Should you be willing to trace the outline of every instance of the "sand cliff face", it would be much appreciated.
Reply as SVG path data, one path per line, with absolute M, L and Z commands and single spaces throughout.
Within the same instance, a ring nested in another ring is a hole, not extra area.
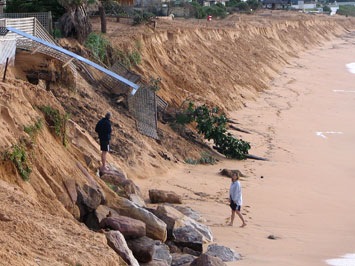
M 93 161 L 88 168 L 93 176 L 99 160 L 98 148 L 93 129 L 98 118 L 113 107 L 105 99 L 83 80 L 79 80 L 76 95 L 59 85 L 54 87 L 56 96 L 42 88 L 17 79 L 19 75 L 10 73 L 6 82 L 0 82 L 1 133 L 0 144 L 2 154 L 25 138 L 32 169 L 30 181 L 24 182 L 10 161 L 2 161 L 0 168 L 0 223 L 1 237 L 0 260 L 10 265 L 37 265 L 38 261 L 47 265 L 74 265 L 78 263 L 85 265 L 119 265 L 118 258 L 107 245 L 103 236 L 95 234 L 77 222 L 74 217 L 76 211 L 63 184 L 67 180 L 73 180 L 79 184 L 86 182 L 75 163 L 85 164 L 85 158 Z M 269 83 L 283 66 L 306 49 L 315 47 L 350 30 L 354 22 L 347 18 L 306 16 L 296 15 L 288 17 L 279 14 L 270 16 L 250 16 L 232 17 L 222 21 L 214 21 L 208 24 L 204 21 L 158 21 L 158 27 L 154 30 L 146 26 L 132 27 L 115 23 L 109 23 L 107 36 L 120 48 L 133 48 L 138 40 L 143 62 L 135 69 L 147 80 L 151 77 L 163 79 L 159 95 L 173 106 L 178 106 L 186 100 L 217 105 L 229 112 L 241 107 L 250 99 L 256 99 L 259 92 L 267 89 Z M 144 178 L 154 171 L 166 170 L 190 156 L 198 156 L 200 150 L 178 136 L 166 125 L 160 125 L 162 139 L 159 143 L 136 133 L 134 121 L 120 108 L 112 110 L 115 129 L 112 145 L 120 151 L 108 159 L 127 171 L 129 176 Z M 24 131 L 24 127 L 32 124 L 43 115 L 35 106 L 49 105 L 61 111 L 71 112 L 73 122 L 68 124 L 69 147 L 65 147 L 45 126 L 33 140 Z M 114 198 L 113 194 L 106 188 L 107 197 Z M 165 160 L 162 154 L 168 156 L 171 160 Z M 94 21 L 94 29 L 100 25 Z
M 182 26 L 175 28 L 173 21 L 168 25 L 161 25 L 164 30 L 160 30 L 160 20 L 158 23 L 157 34 L 140 37 L 143 62 L 138 68 L 138 72 L 146 77 L 153 76 L 162 78 L 162 88 L 158 93 L 171 104 L 178 105 L 187 99 L 199 102 L 208 101 L 212 104 L 217 104 L 227 110 L 234 110 L 244 105 L 244 99 L 257 98 L 257 93 L 267 88 L 269 82 L 278 71 L 294 57 L 306 49 L 311 48 L 343 33 L 351 24 L 350 20 L 340 22 L 336 19 L 329 19 L 329 17 L 295 16 L 286 21 L 277 15 L 274 21 L 261 16 L 257 18 L 241 17 L 234 24 L 223 27 L 222 22 L 205 23 L 197 28 Z

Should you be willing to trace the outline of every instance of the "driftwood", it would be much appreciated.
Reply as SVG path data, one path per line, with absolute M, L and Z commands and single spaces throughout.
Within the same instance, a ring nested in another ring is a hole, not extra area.
M 235 124 L 239 124 L 239 123 L 231 119 L 227 119 L 227 122 L 230 123 Z
M 238 131 L 249 134 L 250 134 L 252 133 L 246 130 L 242 129 L 241 129 L 237 127 L 236 127 L 233 125 L 229 125 L 230 128 L 235 130 Z
M 258 160 L 268 161 L 268 159 L 266 158 L 261 157 L 249 154 L 247 154 L 246 157 L 247 159 L 251 159 Z

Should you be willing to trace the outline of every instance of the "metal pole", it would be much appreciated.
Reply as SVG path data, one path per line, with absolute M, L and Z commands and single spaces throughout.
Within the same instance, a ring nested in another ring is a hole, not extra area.
M 5 82 L 7 69 L 8 65 L 9 58 L 7 56 L 5 67 L 3 78 L 3 80 L 1 81 Z

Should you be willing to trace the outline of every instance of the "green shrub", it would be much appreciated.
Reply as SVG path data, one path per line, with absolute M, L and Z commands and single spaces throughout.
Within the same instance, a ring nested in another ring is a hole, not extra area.
M 199 164 L 211 164 L 211 165 L 215 164 L 217 160 L 210 154 L 206 152 L 204 152 L 200 155 L 202 156 L 198 159 L 194 159 L 190 158 L 185 159 L 185 163 L 194 165 Z
M 355 6 L 346 5 L 348 6 L 346 6 L 340 5 L 338 11 L 337 9 L 337 13 L 338 15 L 351 16 L 355 16 Z
M 24 131 L 28 134 L 29 134 L 32 139 L 34 138 L 43 127 L 43 122 L 41 118 L 40 118 L 33 124 L 35 125 L 26 126 L 24 127 Z
M 323 12 L 331 12 L 331 10 L 329 6 L 323 6 Z
M 188 158 L 186 160 L 185 158 L 185 163 L 195 165 L 199 162 L 198 161 L 194 159 Z
M 66 146 L 67 144 L 66 125 L 67 121 L 69 118 L 69 114 L 66 113 L 62 115 L 60 114 L 59 110 L 53 108 L 49 106 L 40 106 L 39 109 L 44 113 L 46 122 L 48 123 L 49 127 L 53 128 L 54 130 L 55 135 L 61 138 L 62 140 L 63 145 Z
M 32 171 L 31 167 L 29 166 L 28 157 L 25 149 L 23 145 L 14 145 L 9 152 L 6 153 L 5 158 L 11 160 L 14 164 L 18 172 L 24 181 L 28 181 L 30 175 Z
M 109 45 L 109 41 L 106 40 L 103 36 L 103 35 L 92 32 L 93 33 L 90 33 L 86 40 L 84 45 L 92 52 L 95 58 L 101 60 L 99 61 L 105 62 L 107 59 L 107 49 Z
M 141 62 L 141 56 L 138 50 L 135 49 L 133 52 L 124 52 L 117 49 L 116 52 L 116 56 L 118 61 L 124 66 L 129 69 L 132 65 L 135 66 L 140 64 Z
M 194 108 L 194 104 L 191 102 L 189 102 L 188 107 L 184 110 L 183 111 L 176 114 L 176 123 L 182 125 L 188 124 L 194 121 L 194 112 L 195 112 Z
M 216 5 L 206 6 L 202 6 L 198 3 L 195 1 L 194 0 L 191 4 L 192 8 L 193 7 L 195 18 L 199 19 L 203 19 L 207 17 L 207 15 L 212 15 L 213 17 L 217 17 L 222 18 L 226 17 L 227 13 L 226 11 L 226 7 L 220 3 L 214 4 Z
M 150 77 L 149 87 L 151 90 L 156 92 L 157 91 L 161 88 L 160 87 L 161 78 L 156 78 Z
M 216 107 L 210 109 L 205 105 L 200 106 L 194 109 L 194 105 L 190 101 L 188 108 L 180 114 L 176 116 L 176 122 L 180 120 L 180 124 L 187 124 L 193 121 L 197 122 L 197 126 L 196 126 L 198 133 L 203 135 L 205 139 L 209 140 L 213 140 L 216 150 L 223 154 L 228 158 L 241 159 L 245 159 L 249 149 L 250 149 L 250 144 L 242 139 L 235 139 L 232 135 L 226 131 L 227 117 L 223 114 L 219 114 L 219 109 Z
M 154 13 L 146 12 L 135 11 L 134 15 L 133 16 L 133 25 L 138 25 L 144 23 L 142 22 L 147 22 L 153 17 L 155 17 Z
M 131 64 L 136 66 L 140 64 L 141 62 L 141 56 L 139 52 L 135 50 L 132 53 L 128 54 L 128 57 Z
M 211 165 L 215 164 L 217 160 L 210 154 L 206 152 L 204 152 L 201 154 L 201 158 L 199 159 L 199 163 L 202 164 L 211 164 Z

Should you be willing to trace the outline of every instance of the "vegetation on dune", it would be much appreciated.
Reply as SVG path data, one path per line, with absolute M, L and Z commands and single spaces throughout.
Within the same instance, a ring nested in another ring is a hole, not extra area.
M 18 0 L 7 0 L 6 3 L 6 7 L 5 11 L 8 13 L 21 13 L 42 12 L 46 12 L 51 11 L 52 13 L 53 18 L 55 21 L 61 17 L 65 12 L 65 9 L 60 5 L 59 4 L 57 0 L 34 0 L 30 1 Z
M 130 51 L 123 51 L 113 48 L 109 40 L 105 39 L 102 34 L 98 34 L 93 32 L 89 35 L 84 44 L 86 48 L 90 50 L 95 60 L 103 63 L 108 65 L 112 65 L 118 61 L 128 69 L 132 66 L 139 65 L 141 63 L 140 46 L 139 42 L 137 42 L 134 48 Z
M 109 45 L 109 41 L 106 40 L 103 36 L 104 35 L 94 33 L 90 33 L 86 40 L 84 45 L 91 51 L 95 58 L 103 62 L 107 61 L 107 49 Z
M 34 139 L 35 137 L 38 133 L 43 127 L 43 122 L 41 118 L 39 118 L 33 125 L 25 126 L 24 129 L 25 132 L 30 135 L 31 139 Z
M 226 116 L 222 113 L 220 113 L 219 108 L 215 107 L 210 109 L 205 105 L 195 107 L 194 103 L 190 102 L 187 108 L 182 112 L 176 115 L 176 123 L 181 125 L 185 125 L 194 122 L 196 123 L 196 128 L 199 134 L 202 134 L 207 141 L 213 140 L 216 150 L 228 158 L 239 159 L 246 159 L 248 152 L 251 147 L 249 143 L 241 139 L 237 139 L 227 132 L 226 126 L 227 124 L 227 120 Z
M 210 164 L 212 165 L 216 163 L 217 162 L 216 158 L 211 155 L 211 154 L 206 152 L 202 152 L 200 158 L 196 159 L 189 158 L 185 159 L 185 163 L 190 164 L 196 165 L 197 164 Z
M 337 12 L 337 14 L 341 15 L 350 16 L 355 16 L 355 6 L 345 6 L 341 5 L 340 7 L 339 5 L 339 8 Z
M 16 168 L 18 172 L 24 181 L 28 181 L 32 170 L 30 166 L 28 156 L 25 147 L 25 145 L 21 142 L 20 144 L 16 144 L 11 147 L 11 149 L 5 152 L 3 159 L 12 161 Z
M 46 122 L 48 123 L 49 127 L 54 129 L 54 131 L 55 135 L 61 138 L 62 142 L 62 143 L 65 147 L 67 144 L 66 125 L 67 121 L 69 118 L 69 114 L 65 113 L 64 115 L 60 114 L 59 110 L 53 108 L 49 106 L 40 106 L 39 109 L 44 113 Z

